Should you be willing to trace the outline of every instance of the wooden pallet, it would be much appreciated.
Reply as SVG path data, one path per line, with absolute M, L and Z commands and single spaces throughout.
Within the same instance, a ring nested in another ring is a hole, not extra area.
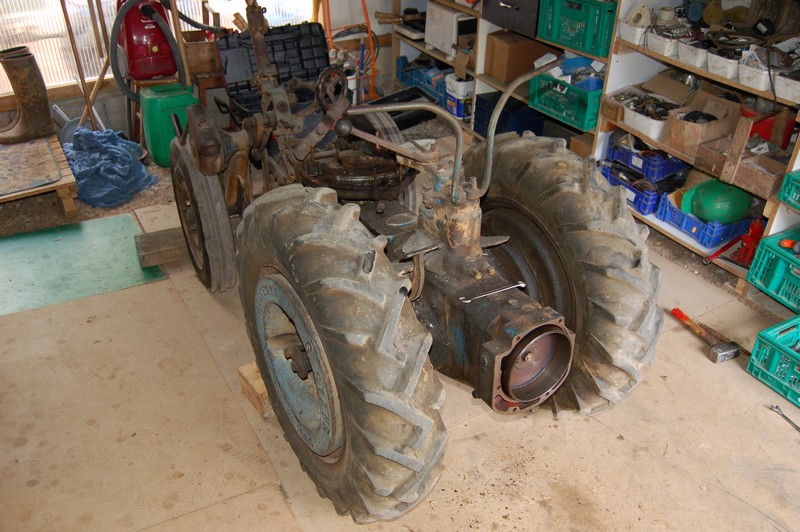
M 0 196 L 0 203 L 7 202 L 51 192 L 55 192 L 59 200 L 64 215 L 68 218 L 73 218 L 77 216 L 77 209 L 73 199 L 77 197 L 77 185 L 74 176 L 59 142 L 55 135 L 51 135 L 45 139 L 40 139 L 44 142 L 47 142 L 53 154 L 62 177 L 56 182 L 33 188 Z

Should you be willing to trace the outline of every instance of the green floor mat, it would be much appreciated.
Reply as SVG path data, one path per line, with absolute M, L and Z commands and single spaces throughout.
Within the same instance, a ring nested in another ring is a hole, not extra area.
M 159 267 L 141 268 L 133 237 L 142 231 L 131 215 L 122 215 L 0 238 L 0 315 L 26 310 L 117 290 L 163 279 L 165 275 Z

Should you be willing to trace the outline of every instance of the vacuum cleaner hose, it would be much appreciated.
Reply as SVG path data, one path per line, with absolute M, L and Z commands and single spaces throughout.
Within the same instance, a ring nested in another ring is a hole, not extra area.
M 123 94 L 133 102 L 139 102 L 139 95 L 131 90 L 121 72 L 118 60 L 118 39 L 121 26 L 129 11 L 147 0 L 129 0 L 123 3 L 116 16 L 113 24 L 110 39 L 109 61 L 114 78 Z M 143 14 L 149 17 L 159 26 L 167 40 L 177 67 L 179 81 L 183 86 L 187 83 L 184 66 L 176 41 L 167 23 L 153 7 L 148 6 L 143 9 Z

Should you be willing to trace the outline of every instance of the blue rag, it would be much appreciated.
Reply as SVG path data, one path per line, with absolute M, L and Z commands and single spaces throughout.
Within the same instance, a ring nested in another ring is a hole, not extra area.
M 109 130 L 101 132 L 79 127 L 73 137 L 73 142 L 64 144 L 65 155 L 71 167 L 77 183 L 78 199 L 91 206 L 109 208 L 130 201 L 134 194 L 157 183 L 157 178 L 148 173 L 139 158 L 144 151 L 139 144 L 121 138 L 121 133 Z

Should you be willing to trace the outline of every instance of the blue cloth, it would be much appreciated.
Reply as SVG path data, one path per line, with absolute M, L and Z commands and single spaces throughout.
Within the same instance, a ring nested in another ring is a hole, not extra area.
M 121 133 L 109 130 L 101 132 L 79 127 L 73 137 L 73 142 L 64 144 L 65 154 L 74 174 L 77 183 L 78 199 L 91 206 L 109 208 L 130 201 L 134 194 L 157 183 L 157 178 L 148 173 L 139 158 L 144 151 L 139 144 L 121 138 Z

